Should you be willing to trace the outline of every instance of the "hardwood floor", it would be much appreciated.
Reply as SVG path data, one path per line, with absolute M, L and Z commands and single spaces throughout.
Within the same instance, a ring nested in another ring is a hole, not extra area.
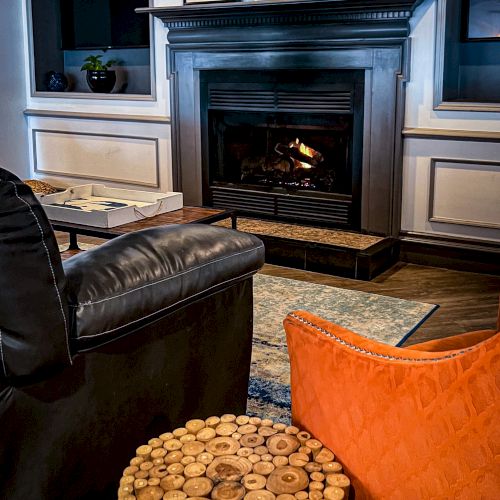
M 500 286 L 500 276 L 464 272 L 404 263 L 400 262 L 371 281 L 361 281 L 266 264 L 261 272 L 265 274 L 378 294 L 440 305 L 439 309 L 409 338 L 405 345 L 409 345 L 427 340 L 444 337 L 469 331 L 495 328 L 499 304 Z M 80 237 L 78 241 L 98 244 L 104 241 L 93 238 Z M 56 232 L 60 244 L 68 241 L 66 234 Z
M 439 338 L 474 330 L 491 329 L 496 326 L 500 291 L 500 276 L 479 274 L 408 264 L 400 262 L 371 281 L 360 281 L 270 265 L 265 265 L 261 272 L 265 274 L 384 295 L 404 299 L 437 304 L 439 308 L 408 340 L 405 345 L 409 345 L 427 340 Z

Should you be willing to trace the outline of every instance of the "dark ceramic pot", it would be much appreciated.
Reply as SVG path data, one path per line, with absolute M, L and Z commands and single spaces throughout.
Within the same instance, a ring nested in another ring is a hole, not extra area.
M 92 92 L 99 93 L 110 93 L 112 90 L 116 82 L 116 75 L 115 71 L 111 70 L 87 70 L 86 80 Z

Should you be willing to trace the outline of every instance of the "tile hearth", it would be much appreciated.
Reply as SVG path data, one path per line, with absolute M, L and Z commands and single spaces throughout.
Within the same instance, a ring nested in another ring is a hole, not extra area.
M 332 229 L 319 228 L 285 223 L 267 221 L 249 218 L 237 218 L 237 229 L 241 231 L 263 236 L 269 236 L 305 242 L 332 245 L 359 250 L 366 250 L 377 243 L 383 241 L 384 237 L 379 237 Z M 231 221 L 225 220 L 215 224 L 224 227 L 231 227 Z
M 393 238 L 368 235 L 332 229 L 320 228 L 249 218 L 237 217 L 237 230 L 254 234 L 263 240 L 266 248 L 266 263 L 313 271 L 362 280 L 370 280 L 392 265 L 397 261 L 398 253 L 397 241 Z M 230 227 L 230 221 L 221 221 L 214 224 L 224 227 Z

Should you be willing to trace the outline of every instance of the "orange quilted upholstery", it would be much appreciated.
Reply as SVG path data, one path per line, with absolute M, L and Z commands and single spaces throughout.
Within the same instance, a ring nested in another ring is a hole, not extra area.
M 291 364 L 292 418 L 297 425 L 307 429 L 334 451 L 352 480 L 356 499 L 500 499 L 500 332 L 473 346 L 458 350 L 427 352 L 398 348 L 375 342 L 305 312 L 296 312 L 286 318 L 285 323 Z

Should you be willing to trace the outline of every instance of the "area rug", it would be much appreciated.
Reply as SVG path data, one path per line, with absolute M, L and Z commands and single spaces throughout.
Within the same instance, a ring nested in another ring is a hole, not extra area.
M 282 323 L 286 315 L 293 310 L 303 309 L 372 339 L 396 346 L 402 344 L 438 307 L 434 305 L 410 301 L 363 292 L 344 289 L 265 275 L 257 274 L 254 279 L 254 334 L 248 404 L 248 412 L 259 416 L 266 415 L 273 419 L 287 423 L 290 419 L 290 376 L 285 334 Z

